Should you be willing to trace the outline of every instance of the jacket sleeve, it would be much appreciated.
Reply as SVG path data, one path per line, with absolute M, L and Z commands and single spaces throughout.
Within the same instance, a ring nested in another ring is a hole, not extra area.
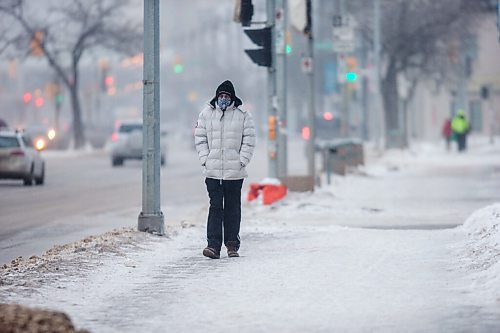
M 252 157 L 256 142 L 255 129 L 253 119 L 250 113 L 246 113 L 245 116 L 243 128 L 242 143 L 240 153 L 240 161 L 243 166 L 245 166 L 249 164 Z
M 206 126 L 206 122 L 202 111 L 199 116 L 195 130 L 195 144 L 198 155 L 200 162 L 203 167 L 206 163 L 209 152 L 208 140 Z

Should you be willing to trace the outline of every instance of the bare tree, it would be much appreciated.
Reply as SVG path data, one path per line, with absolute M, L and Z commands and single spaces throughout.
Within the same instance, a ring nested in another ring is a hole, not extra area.
M 437 76 L 444 78 L 449 76 L 449 49 L 451 41 L 459 40 L 472 33 L 473 23 L 480 8 L 476 1 L 464 0 L 442 0 L 438 1 L 424 0 L 381 0 L 382 59 L 383 63 L 380 86 L 385 114 L 386 142 L 388 147 L 400 147 L 405 145 L 400 128 L 400 114 L 398 110 L 398 75 L 405 75 L 410 80 L 409 99 L 413 97 L 417 83 L 424 79 L 430 79 Z M 373 0 L 358 0 L 350 3 L 359 23 L 363 37 L 369 42 L 373 42 Z
M 39 12 L 33 15 L 37 9 L 29 6 L 37 5 L 39 11 L 41 4 L 22 0 L 0 0 L 0 21 L 13 23 L 7 27 L 4 23 L 0 28 L 4 28 L 2 32 L 3 36 L 0 40 L 0 51 L 10 48 L 14 48 L 24 56 L 28 56 L 33 52 L 31 48 L 35 42 L 40 55 L 44 57 L 69 92 L 72 108 L 75 148 L 81 148 L 85 142 L 85 138 L 82 121 L 79 91 L 79 65 L 83 55 L 92 48 L 104 48 L 119 52 L 132 53 L 137 52 L 141 49 L 142 31 L 137 23 L 127 20 L 122 10 L 127 6 L 127 0 L 79 0 L 46 2 L 53 6 L 45 10 L 47 15 L 43 15 Z

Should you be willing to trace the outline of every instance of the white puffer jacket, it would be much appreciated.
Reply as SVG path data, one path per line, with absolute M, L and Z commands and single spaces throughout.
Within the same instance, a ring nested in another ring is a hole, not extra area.
M 254 123 L 251 114 L 235 107 L 231 106 L 223 113 L 218 106 L 215 108 L 210 104 L 200 113 L 195 132 L 195 143 L 201 165 L 205 167 L 204 171 L 204 175 L 209 178 L 228 180 L 244 179 L 248 175 L 245 168 L 249 163 L 252 157 L 255 145 L 255 132 Z

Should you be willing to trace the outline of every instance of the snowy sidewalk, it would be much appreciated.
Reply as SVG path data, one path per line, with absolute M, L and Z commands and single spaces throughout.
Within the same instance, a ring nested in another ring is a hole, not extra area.
M 490 152 L 462 156 L 431 154 L 432 159 L 406 156 L 384 159 L 361 175 L 335 179 L 332 187 L 323 189 L 314 194 L 293 194 L 274 207 L 244 206 L 241 258 L 211 260 L 201 256 L 201 250 L 205 245 L 204 226 L 196 223 L 188 228 L 171 230 L 169 239 L 133 232 L 120 233 L 97 241 L 93 239 L 54 251 L 51 255 L 52 261 L 30 266 L 26 265 L 1 276 L 0 301 L 61 310 L 69 314 L 77 327 L 96 332 L 221 332 L 226 331 L 253 332 L 497 332 L 500 328 L 500 295 L 494 292 L 499 283 L 498 247 L 500 207 L 476 214 L 465 227 L 451 228 L 462 223 L 473 210 L 499 199 L 498 155 L 488 158 Z
M 64 277 L 54 274 L 54 283 L 49 283 L 32 293 L 12 295 L 8 300 L 30 305 L 63 310 L 69 314 L 77 326 L 95 332 L 187 332 L 224 331 L 229 327 L 240 332 L 329 332 L 333 331 L 352 332 L 455 332 L 459 331 L 492 332 L 500 326 L 500 313 L 495 313 L 464 287 L 472 283 L 464 273 L 458 273 L 453 251 L 449 246 L 457 243 L 462 235 L 453 230 L 439 231 L 414 231 L 368 230 L 337 227 L 279 227 L 254 226 L 245 228 L 245 249 L 239 259 L 208 260 L 200 255 L 203 233 L 198 227 L 186 230 L 172 240 L 152 240 L 145 251 L 129 251 L 126 257 L 109 256 L 85 274 Z

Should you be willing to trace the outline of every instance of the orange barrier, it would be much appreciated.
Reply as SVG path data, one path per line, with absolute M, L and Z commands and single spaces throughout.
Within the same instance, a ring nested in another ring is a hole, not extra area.
M 278 185 L 262 184 L 250 183 L 250 189 L 247 196 L 247 200 L 250 202 L 258 198 L 259 195 L 262 194 L 263 204 L 265 205 L 269 205 L 281 199 L 286 196 L 287 192 L 287 187 L 283 185 Z

